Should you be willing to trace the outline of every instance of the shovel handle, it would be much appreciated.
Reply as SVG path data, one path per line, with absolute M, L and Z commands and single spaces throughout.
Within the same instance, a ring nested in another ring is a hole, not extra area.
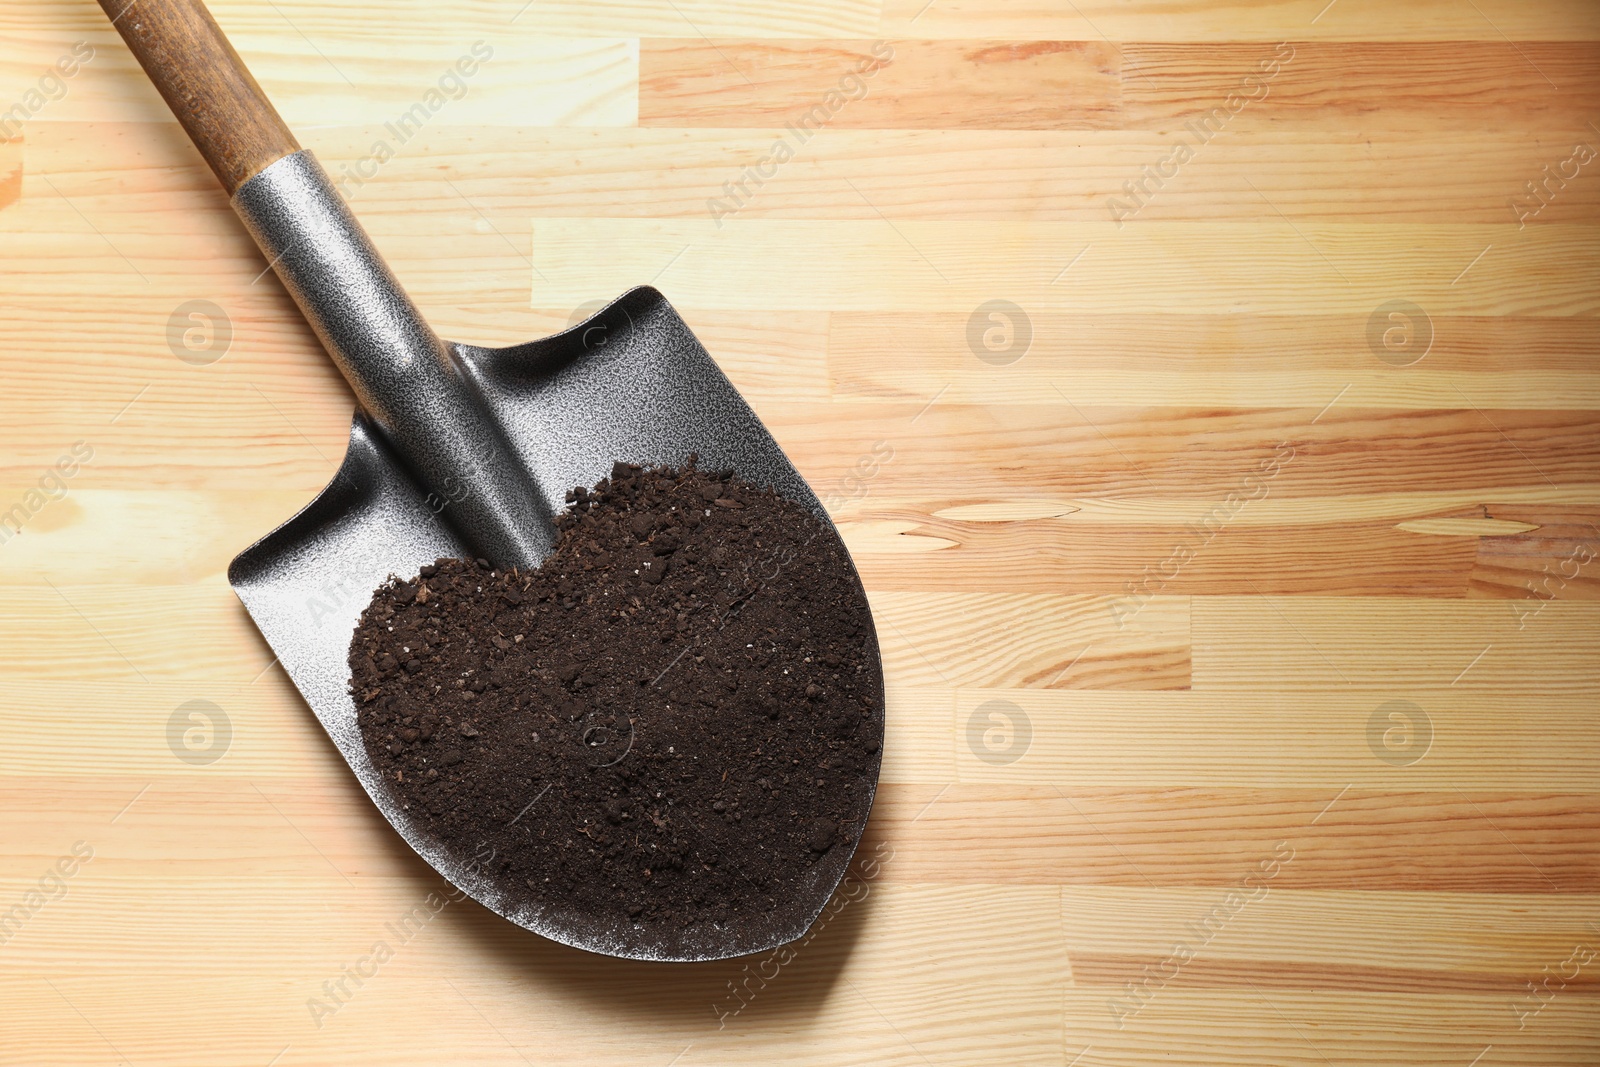
M 332 181 L 309 152 L 301 149 L 200 0 L 99 0 L 104 9 L 228 193 L 237 214 L 355 392 L 356 398 L 421 493 L 413 501 L 452 528 L 474 554 L 502 565 L 536 566 L 554 542 L 554 530 L 536 483 L 448 343 L 437 336 L 387 266 Z
M 230 196 L 250 178 L 275 161 L 300 150 L 300 146 L 200 0 L 99 0 L 102 7 Z

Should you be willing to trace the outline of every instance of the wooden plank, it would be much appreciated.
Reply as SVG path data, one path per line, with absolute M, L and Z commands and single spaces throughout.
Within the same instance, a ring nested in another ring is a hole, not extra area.
M 1587 457 L 1598 432 L 1586 413 L 1492 410 L 1405 412 L 1332 407 L 1234 410 L 1076 407 L 1047 402 L 1000 407 L 947 405 L 925 401 L 908 404 L 854 404 L 823 409 L 802 405 L 775 405 L 764 414 L 822 495 L 834 493 L 847 500 L 904 494 L 948 501 L 1088 497 L 1203 500 L 1213 508 L 1231 492 L 1256 492 L 1242 480 L 1276 466 L 1266 500 L 1402 492 L 1488 491 L 1493 486 L 1527 483 L 1579 491 L 1600 481 L 1600 465 Z M 878 441 L 894 451 L 856 491 L 847 476 Z M 994 457 L 991 467 L 974 473 L 963 458 L 980 453 Z
M 1478 557 L 1477 538 L 1422 536 L 1396 529 L 1392 522 L 1347 522 L 1291 527 L 1255 524 L 1235 528 L 1222 516 L 1237 509 L 1218 507 L 1210 519 L 1187 525 L 1157 526 L 1076 525 L 1071 515 L 1051 520 L 1011 523 L 967 523 L 887 508 L 875 509 L 876 518 L 849 520 L 841 529 L 865 579 L 873 589 L 915 591 L 935 580 L 941 589 L 966 593 L 1046 591 L 1063 594 L 1097 594 L 1110 599 L 1106 607 L 1113 621 L 1134 614 L 1147 596 L 1232 595 L 1283 593 L 1337 596 L 1466 597 Z M 1528 563 L 1560 563 L 1548 555 Z
M 963 922 L 973 903 L 972 893 L 946 886 L 907 889 L 871 884 L 867 897 L 849 902 L 783 968 L 756 973 L 761 957 L 702 965 L 673 982 L 660 982 L 660 969 L 614 962 L 523 937 L 500 941 L 495 963 L 472 966 L 484 938 L 500 937 L 499 921 L 469 904 L 448 906 L 404 944 L 388 928 L 438 882 L 418 879 L 408 894 L 405 884 L 360 888 L 365 901 L 350 902 L 350 887 L 317 886 L 334 899 L 307 918 L 304 898 L 288 894 L 262 906 L 261 922 L 241 921 L 236 888 L 213 882 L 180 887 L 156 915 L 163 919 L 181 904 L 204 915 L 199 928 L 235 947 L 197 962 L 218 994 L 191 1057 L 162 1060 L 180 1064 L 208 1063 L 202 1044 L 266 1045 L 316 1063 L 360 1054 L 361 1035 L 376 1021 L 402 1010 L 416 1022 L 415 1002 L 432 1034 L 448 1032 L 452 1014 L 469 1012 L 486 1040 L 418 1038 L 412 1053 L 447 1058 L 468 1047 L 474 1062 L 520 1062 L 552 1042 L 611 1064 L 638 1056 L 641 1038 L 622 1042 L 603 1025 L 564 1035 L 560 1019 L 590 1015 L 590 997 L 623 996 L 651 1041 L 676 1042 L 667 1057 L 692 1044 L 701 1062 L 734 1063 L 751 1047 L 774 1053 L 794 1039 L 783 1033 L 785 1022 L 804 1017 L 847 1036 L 877 1062 L 900 1063 L 918 1056 L 904 1034 L 914 1032 L 916 1044 L 946 1050 L 947 1062 L 1059 1063 L 1061 1000 L 1066 971 L 1056 890 L 1016 887 L 986 892 L 985 900 L 1005 913 L 990 924 Z M 13 1004 L 66 995 L 110 1037 L 131 1056 L 159 1056 L 169 1037 L 139 1021 L 140 1013 L 179 994 L 165 983 L 139 990 L 117 975 L 78 970 L 55 985 L 8 976 L 3 990 Z M 317 1027 L 305 1005 L 352 961 L 369 955 L 379 939 L 393 948 L 392 958 Z M 254 956 L 307 923 L 317 930 L 268 972 L 220 967 L 227 958 Z M 127 893 L 85 890 L 83 902 L 106 912 L 125 904 Z M 41 1048 L 47 1034 L 16 1023 L 9 1049 Z M 122 929 L 93 923 L 69 934 L 70 942 L 86 943 L 92 934 L 125 941 Z M 943 1008 L 953 998 L 977 1007 L 986 1023 Z M 234 1019 L 268 1020 L 274 1029 L 225 1029 Z M 30 952 L 35 966 L 49 967 L 58 954 Z M 746 994 L 746 1007 L 732 995 L 730 986 Z M 899 956 L 916 962 L 887 964 Z
M 638 55 L 636 40 L 519 34 L 515 36 L 441 33 L 436 25 L 408 40 L 374 34 L 369 26 L 308 38 L 267 8 L 277 25 L 270 34 L 233 36 L 232 41 L 271 100 L 292 127 L 358 123 L 396 126 L 380 136 L 398 150 L 418 129 L 445 124 L 628 126 L 636 121 Z M 78 32 L 36 32 L 10 37 L 0 74 L 9 85 L 34 81 L 80 38 L 94 48 L 94 56 L 68 83 L 71 88 L 38 117 L 53 121 L 170 123 L 170 112 L 99 11 L 87 9 L 99 27 Z M 454 68 L 464 58 L 472 73 L 464 77 Z M 217 12 L 220 25 L 231 30 L 225 12 Z
M 1291 117 L 1302 127 L 1342 128 L 1352 121 L 1387 132 L 1477 128 L 1490 120 L 1570 134 L 1581 131 L 1600 103 L 1600 61 L 1586 44 L 1570 42 L 1423 42 L 1228 44 L 1067 41 L 870 41 L 650 40 L 642 40 L 639 61 L 639 120 L 644 126 L 779 126 L 820 103 L 814 126 L 922 128 L 1100 129 L 1184 127 L 1196 151 L 1227 131 L 1267 127 Z M 859 64 L 871 70 L 874 56 L 882 65 L 871 79 L 840 83 Z
M 956 887 L 910 887 L 882 884 L 865 900 L 840 915 L 841 923 L 859 922 L 860 934 L 826 1001 L 825 1018 L 835 1018 L 848 1030 L 872 1034 L 868 1044 L 872 1062 L 920 1061 L 924 1048 L 947 1063 L 1059 1063 L 1061 1002 L 1055 991 L 1067 982 L 1068 962 L 1062 947 L 1059 918 L 1052 922 L 1049 910 L 1060 907 L 1055 887 L 1038 887 L 1023 895 L 1013 886 L 991 896 Z M 729 1027 L 728 1039 L 708 1047 L 707 1062 L 738 1064 L 748 1049 L 770 1049 L 776 1056 L 785 1039 L 771 1028 L 784 1003 L 761 1005 L 762 991 Z M 890 849 L 882 865 L 881 882 L 888 883 L 899 857 Z M 992 921 L 970 922 L 973 905 L 995 910 Z M 804 1002 L 790 990 L 795 1010 Z M 970 1012 L 986 1021 L 973 1027 Z
M 568 266 L 554 277 L 532 275 L 532 303 L 560 307 L 651 278 L 679 303 L 701 307 L 936 312 L 976 309 L 989 300 L 1004 299 L 1028 309 L 1093 310 L 1104 313 L 1286 313 L 1294 310 L 1367 316 L 1392 299 L 1409 299 L 1433 315 L 1588 315 L 1594 313 L 1597 267 L 1592 226 L 1556 223 L 1517 231 L 1515 225 L 1427 227 L 1426 238 L 1403 227 L 1342 223 L 1303 227 L 1285 221 L 1262 201 L 1259 222 L 1220 226 L 1202 223 L 1116 224 L 905 221 L 700 220 L 540 219 L 533 224 L 535 258 Z M 417 268 L 435 292 L 464 291 L 460 274 Z M 422 262 L 424 251 L 401 240 L 402 258 Z M 722 271 L 737 272 L 741 285 L 727 285 Z M 614 251 L 604 258 L 587 253 L 598 246 Z
M 1166 131 L 859 130 L 831 127 L 812 137 L 789 166 L 755 184 L 748 176 L 784 134 L 782 128 L 701 130 L 689 142 L 672 129 L 454 125 L 444 111 L 367 182 L 345 186 L 358 215 L 380 225 L 404 217 L 412 233 L 452 234 L 466 202 L 505 231 L 523 230 L 527 217 L 713 217 L 707 205 L 727 196 L 725 184 L 753 183 L 736 214 L 748 218 L 895 219 L 1108 221 L 1111 201 L 1173 150 Z M 1250 220 L 1262 216 L 1262 196 L 1288 218 L 1416 223 L 1514 223 L 1520 217 L 1508 202 L 1570 153 L 1516 128 L 1380 140 L 1292 128 L 1217 137 L 1142 207 L 1137 220 Z M 28 158 L 88 214 L 160 210 L 168 195 L 187 192 L 221 214 L 218 230 L 233 225 L 198 157 L 173 132 L 149 123 L 56 122 L 47 115 L 29 126 Z M 362 159 L 387 131 L 375 124 L 301 129 L 300 138 L 336 173 Z M 1570 181 L 1527 224 L 1593 221 L 1600 215 L 1600 183 Z
M 1322 788 L 1330 796 L 1344 788 L 1382 790 L 1403 782 L 1407 789 L 1442 791 L 1498 789 L 1588 791 L 1600 777 L 1600 729 L 1588 713 L 1591 696 L 1534 694 L 1518 689 L 1491 691 L 1444 688 L 1406 692 L 1426 718 L 1413 736 L 1385 735 L 1393 726 L 1386 696 L 1335 691 L 1280 692 L 1098 693 L 1043 691 L 1034 688 L 957 690 L 947 745 L 953 750 L 956 779 L 963 783 L 1057 786 L 1063 788 Z
M 1550 601 L 1598 599 L 1595 560 L 1600 557 L 1600 517 L 1592 506 L 1484 505 L 1418 512 L 1470 517 L 1397 521 L 1391 516 L 1362 521 L 1326 505 L 1321 521 L 1283 526 L 1255 511 L 1258 504 L 1277 512 L 1311 512 L 1298 501 L 1269 505 L 1270 490 L 1233 508 L 1216 502 L 1159 510 L 1148 501 L 1143 523 L 1137 507 L 1105 508 L 1098 517 L 1067 502 L 1039 504 L 1054 515 L 969 521 L 958 517 L 975 508 L 997 516 L 1028 505 L 1028 499 L 947 506 L 945 501 L 869 501 L 849 508 L 841 529 L 865 577 L 874 588 L 915 590 L 936 575 L 942 588 L 975 592 L 1044 590 L 1125 597 L 1294 593 L 1348 596 L 1494 597 L 1530 601 L 1513 608 L 1521 626 Z M 1478 518 L 1486 513 L 1525 516 L 1538 522 Z M 1439 530 L 1436 524 L 1510 524 L 1513 529 L 1475 525 Z
M 29 587 L 48 593 L 48 584 L 64 587 L 116 586 L 154 591 L 158 586 L 180 588 L 198 583 L 217 588 L 232 557 L 310 502 L 310 494 L 291 489 L 272 491 L 163 492 L 148 490 L 112 490 L 84 488 L 93 465 L 104 459 L 100 451 L 66 483 L 66 490 L 27 517 L 18 534 L 10 523 L 0 533 L 0 578 L 9 588 Z M 39 483 L 0 486 L 0 499 L 9 508 Z
M 1470 595 L 1534 601 L 1520 606 L 1519 628 L 1532 623 L 1543 603 L 1561 599 L 1600 600 L 1600 569 L 1593 565 L 1600 556 L 1600 509 L 1591 507 L 1555 508 L 1507 504 L 1484 508 L 1483 513 L 1494 518 L 1531 524 L 1534 528 L 1522 534 L 1479 540 L 1470 586 Z
M 1120 53 L 1114 46 L 1093 41 L 840 41 L 666 40 L 641 40 L 639 60 L 639 121 L 642 126 L 793 127 L 790 151 L 801 149 L 813 131 L 822 128 L 1029 129 L 1101 129 L 1115 127 L 1121 107 Z
M 246 682 L 265 670 L 274 657 L 220 575 L 181 587 L 25 587 L 0 590 L 0 660 L 13 678 L 120 682 L 129 685 L 175 683 L 186 679 L 197 685 Z M 174 648 L 185 650 L 182 656 L 173 655 Z
M 1180 598 L 1167 598 L 1140 614 L 1136 622 L 1117 627 L 1104 598 L 1043 595 L 958 594 L 873 591 L 870 595 L 887 671 L 902 685 L 1160 690 L 1189 688 L 1188 604 Z M 1005 644 L 991 645 L 982 635 L 1007 633 Z
M 1346 389 L 1340 402 L 1357 406 L 1415 408 L 1463 406 L 1463 396 L 1481 407 L 1600 407 L 1600 328 L 1594 319 L 1449 316 L 1417 318 L 1394 350 L 1383 343 L 1391 324 L 1386 315 L 1125 315 L 981 305 L 970 313 L 906 314 L 843 312 L 830 316 L 829 370 L 839 397 L 914 400 L 944 389 L 943 398 L 954 403 L 1031 403 L 1055 390 L 1078 405 L 1130 403 L 1265 406 L 1286 401 L 1315 406 Z M 916 362 L 895 358 L 908 349 L 921 353 Z
M 1499 995 L 1512 1005 L 1527 995 L 1528 976 L 1567 960 L 1575 945 L 1596 940 L 1589 927 L 1596 897 L 1433 893 L 1385 893 L 1383 910 L 1373 912 L 1370 894 L 1337 890 L 1277 890 L 1272 862 L 1294 864 L 1290 847 L 1267 853 L 1265 872 L 1258 864 L 1240 877 L 1253 880 L 1229 890 L 1080 887 L 1064 890 L 1061 901 L 1075 992 L 1103 986 L 1112 998 L 1154 974 L 1164 979 L 1146 1004 L 1132 999 L 1122 1006 L 1128 1027 L 1148 1009 L 1153 1016 L 1168 994 L 1220 989 L 1264 989 L 1349 990 L 1366 993 Z M 1561 992 L 1593 996 L 1597 981 L 1580 969 Z M 1388 957 L 1387 946 L 1406 943 L 1407 956 L 1373 968 L 1369 960 Z M 1175 944 L 1185 944 L 1194 954 L 1189 960 L 1169 960 Z M 1514 1030 L 1519 1016 L 1508 1010 L 1504 1016 Z
M 404 41 L 454 36 L 495 38 L 542 35 L 569 37 L 730 37 L 821 38 L 874 34 L 923 38 L 1078 39 L 1220 41 L 1337 40 L 1500 40 L 1496 29 L 1514 41 L 1600 39 L 1600 21 L 1585 0 L 1475 0 L 1475 8 L 1444 0 L 1413 0 L 1402 8 L 1375 0 L 1341 0 L 1325 13 L 1297 0 L 1186 0 L 1165 5 L 1157 15 L 1110 0 L 1080 0 L 1068 8 L 1041 0 L 1008 0 L 980 4 L 965 0 L 831 0 L 816 5 L 774 0 L 757 5 L 729 0 L 612 0 L 602 5 L 571 0 L 541 0 L 537 19 L 492 7 L 439 9 L 411 0 L 386 6 L 379 16 L 366 9 L 288 0 L 276 4 L 283 17 L 244 0 L 219 0 L 211 6 L 231 35 L 253 40 L 289 35 L 296 26 L 326 49 L 330 40 L 372 32 L 378 19 L 385 38 Z M 8 33 L 44 32 L 81 35 L 103 29 L 103 18 L 93 9 L 55 7 L 49 0 L 20 0 L 8 5 L 0 26 Z
M 1197 498 L 1056 497 L 1040 494 L 1008 500 L 981 493 L 963 500 L 934 493 L 924 497 L 862 494 L 857 499 L 841 502 L 839 514 L 849 520 L 865 515 L 903 510 L 914 514 L 969 523 L 1021 522 L 1070 517 L 1073 523 L 1176 527 L 1200 521 L 1216 501 Z M 1517 510 L 1551 505 L 1584 516 L 1592 505 L 1600 503 L 1600 487 L 1563 489 L 1541 484 L 1483 490 L 1457 490 L 1294 497 L 1267 494 L 1236 513 L 1232 521 L 1242 525 L 1293 525 L 1386 519 L 1398 525 L 1417 516 L 1471 511 L 1476 500 L 1490 498 L 1509 502 L 1500 506 Z
M 874 832 L 895 843 L 898 877 L 925 883 L 963 882 L 1164 887 L 1234 886 L 1283 840 L 1295 848 L 1295 858 L 1274 880 L 1274 887 L 1341 890 L 1593 894 L 1600 857 L 1595 841 L 1600 809 L 1594 792 L 1572 794 L 1441 790 L 1229 789 L 1096 790 L 1068 784 L 1059 786 L 885 785 L 874 808 Z
M 1586 43 L 1491 40 L 1423 42 L 1304 42 L 1269 48 L 1263 44 L 1193 46 L 1185 43 L 1128 43 L 1121 45 L 1124 71 L 1124 120 L 1130 127 L 1185 123 L 1199 112 L 1212 115 L 1214 130 L 1251 129 L 1291 120 L 1302 129 L 1359 127 L 1390 132 L 1462 129 L 1503 122 L 1560 133 L 1560 140 L 1588 135 L 1586 124 L 1600 105 L 1600 56 Z M 1263 79 L 1260 66 L 1269 57 L 1280 62 L 1276 73 Z
M 1592 651 L 1600 631 L 1600 607 L 1585 602 L 1550 602 L 1531 620 L 1510 601 L 1471 600 L 1459 602 L 1393 599 L 1250 596 L 1197 598 L 1191 605 L 1195 688 L 1274 690 L 1305 687 L 1373 692 L 1400 700 L 1415 688 L 1518 689 L 1530 693 L 1593 693 L 1600 688 L 1600 665 Z
M 1503 995 L 1466 993 L 1414 994 L 1243 989 L 1219 992 L 1171 990 L 1119 1031 L 1103 990 L 1069 991 L 1066 1001 L 1071 1054 L 1087 1046 L 1094 1050 L 1082 1063 L 1122 1067 L 1160 1062 L 1237 1067 L 1259 1063 L 1264 1049 L 1273 1063 L 1285 1067 L 1327 1067 L 1328 1063 L 1398 1067 L 1446 1063 L 1518 1064 L 1535 1063 L 1576 1067 L 1589 1063 L 1600 1035 L 1591 997 L 1575 995 L 1559 999 L 1520 1032 Z
M 1294 0 L 1183 0 L 1163 5 L 1158 13 L 1112 0 L 1078 0 L 1067 6 L 1040 0 L 1003 0 L 979 3 L 974 0 L 884 0 L 881 33 L 893 36 L 949 38 L 1160 40 L 1194 42 L 1338 40 L 1363 41 L 1376 39 L 1420 41 L 1499 40 L 1496 29 L 1513 41 L 1567 41 L 1600 39 L 1600 16 L 1583 0 L 1476 0 L 1468 7 L 1448 0 L 1412 0 L 1401 7 L 1378 0 L 1342 0 L 1323 9 Z
M 415 0 L 399 0 L 380 9 L 320 4 L 307 0 L 286 0 L 267 8 L 247 0 L 220 0 L 208 6 L 232 38 L 258 44 L 303 33 L 337 60 L 346 44 L 380 32 L 384 41 L 424 43 L 447 39 L 528 40 L 540 38 L 634 38 L 645 36 L 829 37 L 873 32 L 879 23 L 879 0 L 831 0 L 807 4 L 784 0 L 755 5 L 734 0 L 614 0 L 601 5 L 574 0 L 541 0 L 536 12 L 490 6 L 435 7 Z M 0 25 L 8 33 L 84 34 L 104 30 L 105 19 L 97 10 L 72 7 L 61 10 L 46 0 L 21 0 L 8 6 Z

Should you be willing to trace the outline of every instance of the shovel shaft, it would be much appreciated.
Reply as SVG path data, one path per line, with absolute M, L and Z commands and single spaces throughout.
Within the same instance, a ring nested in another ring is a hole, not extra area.
M 474 386 L 463 375 L 450 346 L 430 328 L 309 150 L 278 159 L 242 185 L 233 197 L 233 206 L 383 436 L 428 497 L 429 505 L 478 555 L 507 566 L 535 566 L 554 542 L 554 532 L 540 507 L 540 492 Z
M 301 148 L 200 0 L 99 0 L 102 6 L 147 74 L 229 194 L 269 164 Z
M 503 565 L 535 566 L 553 543 L 554 531 L 541 508 L 539 490 L 474 386 L 464 376 L 449 345 L 436 335 L 392 273 L 321 167 L 297 143 L 200 0 L 99 0 L 229 194 L 234 207 L 368 414 L 438 516 L 478 555 Z

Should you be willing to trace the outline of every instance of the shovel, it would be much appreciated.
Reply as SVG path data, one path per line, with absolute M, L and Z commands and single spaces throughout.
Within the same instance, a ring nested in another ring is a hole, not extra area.
M 555 941 L 609 955 L 654 960 L 711 960 L 765 951 L 800 937 L 818 916 L 849 865 L 875 791 L 878 761 L 853 794 L 864 799 L 858 822 L 841 826 L 841 841 L 813 866 L 807 884 L 759 934 L 703 922 L 689 935 L 626 928 L 597 933 L 593 925 L 508 893 L 493 873 L 454 857 L 411 822 L 368 758 L 357 724 L 347 663 L 352 632 L 373 590 L 392 576 L 408 576 L 440 557 L 484 558 L 502 567 L 535 568 L 554 544 L 554 522 L 569 488 L 593 485 L 611 472 L 614 463 L 682 465 L 691 455 L 808 508 L 834 540 L 839 538 L 822 505 L 762 424 L 661 294 L 649 286 L 632 289 L 584 322 L 548 338 L 495 350 L 441 340 L 427 325 L 313 156 L 301 148 L 199 0 L 99 0 L 102 6 L 230 196 L 235 209 L 359 400 L 343 461 L 335 477 L 305 509 L 232 560 L 228 579 L 267 641 L 378 809 L 407 843 L 453 885 L 503 917 Z M 868 633 L 871 668 L 882 691 L 875 635 Z M 881 739 L 882 707 L 870 725 Z M 853 570 L 848 585 L 865 601 Z

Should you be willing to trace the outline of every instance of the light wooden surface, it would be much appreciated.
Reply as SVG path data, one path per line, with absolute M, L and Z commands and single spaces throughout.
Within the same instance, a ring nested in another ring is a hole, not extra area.
M 358 161 L 476 40 L 494 56 L 350 197 L 396 269 L 446 336 L 502 344 L 561 329 L 577 307 L 653 280 L 681 309 L 844 524 L 874 600 L 892 694 L 883 786 L 866 847 L 886 857 L 877 876 L 733 1017 L 741 963 L 667 969 L 587 956 L 527 936 L 470 904 L 451 905 L 402 945 L 389 927 L 441 885 L 370 809 L 225 584 L 227 560 L 313 496 L 339 461 L 352 401 L 158 98 L 88 0 L 11 0 L 0 11 L 0 109 L 22 103 L 28 119 L 0 151 L 0 506 L 42 504 L 0 549 L 0 907 L 27 913 L 0 946 L 0 1064 L 580 1064 L 1537 1065 L 1600 1063 L 1600 160 L 1581 166 L 1523 226 L 1512 202 L 1583 145 L 1600 150 L 1600 7 L 1587 0 L 1268 0 L 1162 3 L 1018 0 L 539 0 L 453 5 L 225 1 L 213 11 L 304 142 L 336 172 Z M 706 207 L 881 40 L 895 57 L 719 226 Z M 1120 227 L 1108 207 L 1270 57 L 1293 56 Z M 168 316 L 193 299 L 225 309 L 232 345 L 208 366 L 175 357 Z M 220 760 L 186 764 L 167 723 L 191 700 L 214 702 L 232 726 Z M 1433 344 L 1418 363 L 1382 349 L 1381 306 L 1398 299 L 1423 308 Z M 395 953 L 319 1026 L 307 1004 L 383 939 Z M 1019 327 L 973 314 L 990 300 L 1018 306 L 1033 335 L 1020 360 L 989 362 Z M 78 441 L 94 450 L 57 501 L 26 494 Z M 59 892 L 26 896 L 77 842 L 94 851 Z M 983 731 L 995 700 L 1026 716 L 1032 736 Z M 40 80 L 80 40 L 95 54 L 63 83 Z M 871 478 L 849 479 L 860 457 L 888 453 Z

